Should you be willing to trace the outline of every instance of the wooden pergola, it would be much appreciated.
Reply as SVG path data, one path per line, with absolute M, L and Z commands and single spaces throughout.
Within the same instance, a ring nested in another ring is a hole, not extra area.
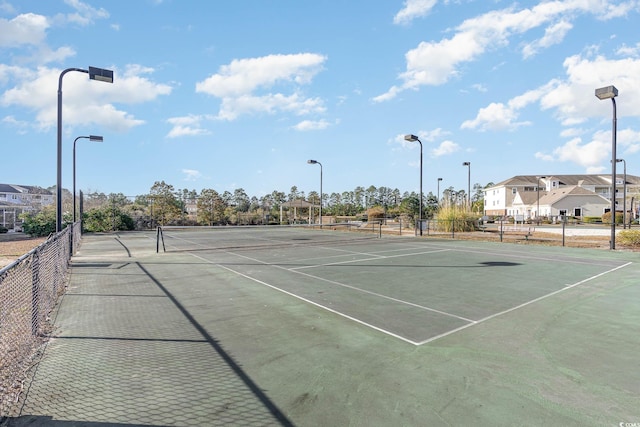
M 293 219 L 296 220 L 298 213 L 298 209 L 308 209 L 308 223 L 311 224 L 312 222 L 312 208 L 319 208 L 319 206 L 301 199 L 297 199 L 291 201 L 285 202 L 280 205 L 280 220 L 282 224 L 283 212 L 283 208 L 289 208 L 287 209 L 293 208 L 294 212 Z

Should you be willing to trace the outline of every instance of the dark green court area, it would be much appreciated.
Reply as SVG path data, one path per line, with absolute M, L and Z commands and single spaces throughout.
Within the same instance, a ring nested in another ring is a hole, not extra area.
M 242 234 L 164 232 L 164 251 L 157 252 L 156 232 L 86 236 L 74 260 L 69 288 L 55 314 L 56 333 L 29 383 L 20 416 L 13 420 L 16 426 L 39 420 L 127 425 L 349 425 L 353 426 L 424 425 L 615 425 L 640 421 L 640 370 L 637 365 L 640 288 L 636 253 L 403 237 L 360 235 L 339 231 L 295 230 L 282 234 L 259 229 L 245 229 Z

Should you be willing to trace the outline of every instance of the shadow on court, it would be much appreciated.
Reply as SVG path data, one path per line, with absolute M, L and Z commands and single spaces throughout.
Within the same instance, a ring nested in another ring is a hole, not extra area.
M 234 251 L 156 253 L 152 234 L 127 233 L 117 235 L 85 236 L 72 267 L 69 288 L 54 314 L 55 332 L 27 383 L 18 411 L 4 425 L 98 426 L 333 425 L 372 426 L 407 425 L 616 425 L 640 421 L 640 373 L 637 367 L 640 288 L 634 254 L 560 248 L 537 248 L 470 242 L 435 242 L 418 238 L 394 239 L 354 246 L 321 246 Z M 403 333 L 428 336 L 430 341 L 418 346 L 404 339 Z M 430 312 L 416 317 L 416 311 Z

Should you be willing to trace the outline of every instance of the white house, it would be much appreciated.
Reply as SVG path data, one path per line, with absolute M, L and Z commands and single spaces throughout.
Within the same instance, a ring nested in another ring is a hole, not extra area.
M 6 184 L 0 183 L 0 223 L 3 227 L 13 229 L 18 221 L 18 217 L 22 212 L 37 211 L 43 207 L 54 203 L 54 194 L 47 190 L 39 187 L 33 186 Z
M 579 217 L 590 216 L 600 216 L 604 213 L 609 211 L 611 206 L 611 176 L 604 175 L 564 175 L 542 176 L 516 176 L 501 182 L 484 190 L 484 214 L 490 216 L 510 216 L 528 219 L 539 217 L 551 217 L 559 215 L 566 215 Z M 626 174 L 626 183 L 623 175 L 618 175 L 616 186 L 616 211 L 623 211 L 626 193 L 626 209 L 634 215 L 637 209 L 634 203 L 640 194 L 640 177 Z

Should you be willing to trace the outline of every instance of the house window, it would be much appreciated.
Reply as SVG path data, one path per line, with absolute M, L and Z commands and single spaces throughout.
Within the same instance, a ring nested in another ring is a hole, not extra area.
M 516 188 L 512 188 L 512 194 L 516 195 L 515 194 L 517 193 L 517 189 Z
M 574 211 L 573 216 L 576 217 L 581 217 L 582 215 L 582 209 L 580 208 L 574 208 Z

